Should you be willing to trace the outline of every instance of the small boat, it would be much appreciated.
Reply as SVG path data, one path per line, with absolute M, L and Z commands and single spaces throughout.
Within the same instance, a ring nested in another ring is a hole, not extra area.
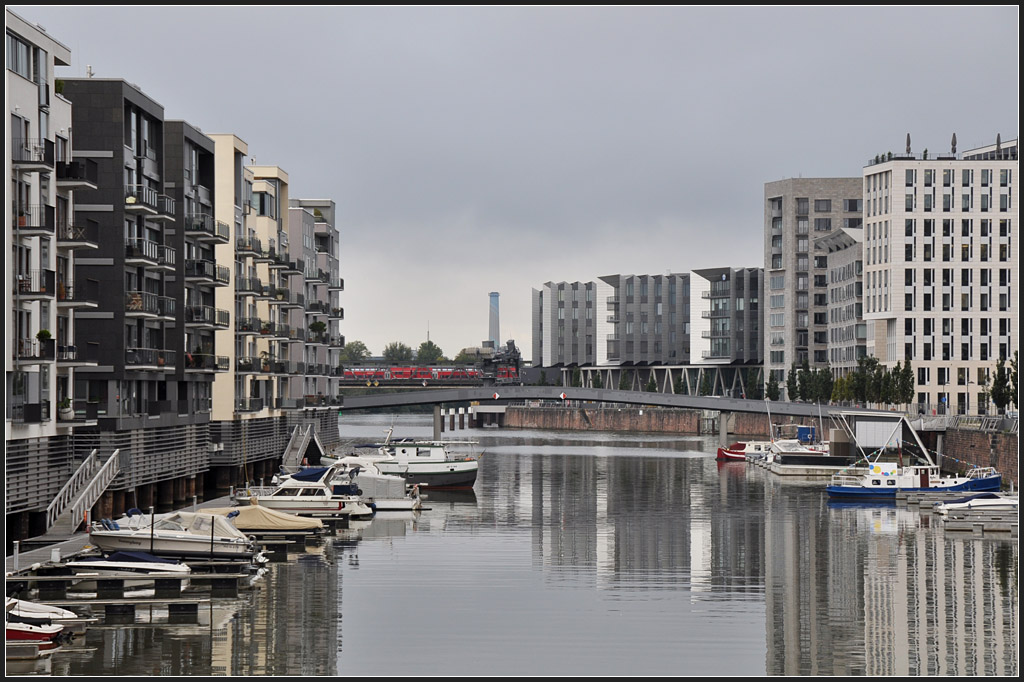
M 188 565 L 176 560 L 162 558 L 145 552 L 117 551 L 108 556 L 86 557 L 65 563 L 77 575 L 88 575 L 96 578 L 75 583 L 75 589 L 81 591 L 92 591 L 96 589 L 96 579 L 124 579 L 124 587 L 129 588 L 150 587 L 154 586 L 154 579 L 146 577 L 152 574 L 176 574 L 183 577 L 180 582 L 183 591 L 188 585 L 188 580 L 184 578 L 192 573 Z
M 745 461 L 749 458 L 758 459 L 764 458 L 771 448 L 771 441 L 749 441 L 745 442 L 737 442 L 725 447 L 718 447 L 717 454 L 716 460 L 720 461 Z
M 434 488 L 472 488 L 477 476 L 479 465 L 479 456 L 453 452 L 454 447 L 478 445 L 476 441 L 393 440 L 390 428 L 384 442 L 354 446 L 370 450 L 357 456 L 370 460 L 382 474 L 398 476 L 404 479 L 407 485 L 419 485 Z
M 344 490 L 337 490 L 330 482 L 334 467 L 316 467 L 301 470 L 284 478 L 277 487 L 247 487 L 236 492 L 235 499 L 240 504 L 255 504 L 286 513 L 317 518 L 371 518 L 374 511 L 361 501 L 359 496 Z
M 207 513 L 177 511 L 149 521 L 142 513 L 132 514 L 132 521 L 124 528 L 116 521 L 105 519 L 93 523 L 90 533 L 90 542 L 106 554 L 121 551 L 141 551 L 161 557 L 251 561 L 256 554 L 255 542 L 236 528 L 224 517 Z
M 957 512 L 976 511 L 1009 512 L 1017 512 L 1019 496 L 995 492 L 983 492 L 953 500 L 942 502 L 936 502 L 933 506 L 933 512 L 939 514 L 946 515 Z
M 410 486 L 403 477 L 382 473 L 373 460 L 354 456 L 342 458 L 335 467 L 331 483 L 337 489 L 346 490 L 359 496 L 362 501 L 377 512 L 414 511 L 421 509 L 422 505 L 418 483 Z
M 33 625 L 48 625 L 53 624 L 64 625 L 88 620 L 71 611 L 58 607 L 19 599 L 11 597 L 6 597 L 6 617 L 9 622 L 23 623 Z
M 905 417 L 888 414 L 875 420 L 874 429 L 865 425 L 849 432 L 859 434 L 858 447 L 866 445 L 876 448 L 866 457 L 867 473 L 840 472 L 834 475 L 830 484 L 826 489 L 830 498 L 852 500 L 895 500 L 898 492 L 960 491 L 965 492 L 999 492 L 1002 481 L 1001 475 L 992 467 L 976 467 L 963 474 L 943 476 L 938 466 L 914 429 Z M 887 439 L 877 426 L 885 417 L 891 421 L 886 427 L 894 425 Z M 876 440 L 864 443 L 869 437 Z M 859 416 L 866 421 L 869 417 Z
M 7 620 L 6 625 L 6 642 L 29 643 L 37 645 L 40 650 L 56 648 L 68 639 L 63 624 L 32 624 Z
M 323 531 L 325 525 L 321 519 L 304 517 L 283 512 L 260 505 L 249 505 L 245 506 L 203 509 L 207 512 L 227 517 L 237 529 L 245 533 L 260 535 L 271 533 L 317 534 Z

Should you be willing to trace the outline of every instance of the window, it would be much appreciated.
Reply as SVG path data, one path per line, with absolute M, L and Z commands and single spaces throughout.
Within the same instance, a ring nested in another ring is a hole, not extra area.
M 820 232 L 821 231 L 829 231 L 832 229 L 831 220 L 830 218 L 815 218 L 815 230 Z
M 846 212 L 858 212 L 858 213 L 862 211 L 862 199 L 843 199 L 843 211 Z
M 796 198 L 796 215 L 806 215 L 810 212 L 808 211 L 809 205 L 809 198 Z
M 7 67 L 19 75 L 27 79 L 31 79 L 30 48 L 28 44 L 8 32 L 7 37 Z
M 814 206 L 815 212 L 831 212 L 831 200 L 827 199 L 816 199 L 814 202 Z

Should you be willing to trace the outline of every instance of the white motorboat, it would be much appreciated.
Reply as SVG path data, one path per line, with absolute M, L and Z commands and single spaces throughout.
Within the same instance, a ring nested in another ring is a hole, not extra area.
M 384 442 L 354 446 L 363 450 L 357 456 L 371 461 L 382 474 L 402 477 L 408 485 L 419 485 L 434 488 L 471 488 L 475 482 L 479 466 L 479 456 L 467 453 L 455 452 L 454 449 L 465 446 L 472 447 L 478 445 L 475 441 L 393 440 L 390 428 Z
M 236 491 L 235 500 L 241 504 L 257 504 L 274 510 L 297 515 L 321 518 L 372 518 L 373 510 L 361 501 L 358 495 L 351 494 L 347 491 L 336 491 L 331 483 L 333 467 L 315 467 L 301 470 L 284 478 L 277 486 L 249 487 Z
M 358 495 L 362 501 L 377 512 L 406 511 L 418 511 L 422 506 L 418 485 L 407 486 L 405 479 L 399 476 L 383 474 L 372 459 L 355 456 L 342 458 L 334 468 L 332 484 L 336 490 L 345 490 Z
M 185 577 L 192 573 L 188 565 L 176 560 L 162 558 L 143 552 L 117 551 L 108 556 L 84 557 L 73 561 L 69 561 L 65 564 L 77 575 L 89 576 L 90 579 L 80 581 L 75 584 L 75 589 L 81 591 L 93 591 L 96 587 L 96 580 L 109 579 L 124 579 L 124 587 L 129 588 L 152 587 L 155 581 L 149 575 L 158 574 L 172 574 L 183 576 L 180 581 L 182 591 L 188 586 L 188 581 Z
M 152 522 L 142 514 L 134 515 L 127 527 L 109 519 L 94 522 L 90 532 L 90 542 L 105 553 L 121 551 L 141 551 L 161 557 L 220 559 L 227 560 L 252 560 L 257 551 L 254 541 L 236 528 L 224 517 L 207 513 L 178 511 L 158 517 Z
M 93 619 L 84 618 L 71 611 L 55 606 L 7 597 L 6 602 L 6 617 L 8 621 L 13 622 L 26 623 L 32 625 L 44 625 L 55 624 L 64 625 L 92 620 Z
M 983 492 L 944 502 L 936 502 L 933 507 L 934 513 L 945 515 L 958 512 L 976 511 L 995 512 L 1018 512 L 1019 495 L 1013 494 L 1007 494 L 996 492 Z

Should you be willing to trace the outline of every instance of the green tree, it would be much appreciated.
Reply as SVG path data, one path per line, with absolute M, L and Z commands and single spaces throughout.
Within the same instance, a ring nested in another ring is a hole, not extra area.
M 341 364 L 350 364 L 360 362 L 371 356 L 371 352 L 363 342 L 357 340 L 347 341 L 339 355 Z
M 802 366 L 797 375 L 797 383 L 799 396 L 802 401 L 809 402 L 813 402 L 816 398 L 814 390 L 814 385 L 812 381 L 813 377 L 807 358 L 805 358 Z
M 537 386 L 547 386 L 548 382 L 547 375 L 545 370 L 541 370 Z
M 413 350 L 408 346 L 400 342 L 392 342 L 386 346 L 383 352 L 383 357 L 388 363 L 395 364 L 409 363 L 413 361 Z
M 1014 355 L 1010 362 L 1009 381 L 1012 404 L 1016 407 L 1018 407 L 1018 381 L 1017 379 L 1018 351 L 1014 351 Z
M 631 389 L 631 382 L 629 378 L 625 369 L 620 369 L 620 379 L 618 389 L 625 391 Z
M 650 374 L 644 390 L 647 392 L 657 392 L 657 387 L 653 372 L 650 373 Z
M 477 363 L 479 360 L 479 353 L 474 352 L 463 349 L 459 353 L 452 361 L 453 364 L 460 365 L 469 365 Z
M 571 380 L 571 386 L 577 388 L 582 387 L 582 377 L 580 369 L 578 367 L 573 369 Z
M 995 373 L 992 378 L 992 385 L 990 391 L 991 400 L 999 412 L 1003 412 L 1012 399 L 1010 389 L 1010 374 L 1007 370 L 1003 359 L 1001 356 L 997 361 Z
M 773 372 L 769 372 L 769 377 L 765 392 L 767 398 L 772 401 L 778 401 L 780 397 L 780 386 L 776 374 Z
M 416 354 L 416 361 L 420 364 L 432 364 L 443 361 L 443 350 L 433 342 L 428 339 L 421 344 Z
M 764 397 L 762 385 L 754 370 L 747 370 L 745 374 L 744 387 L 744 398 L 752 400 L 760 400 Z M 752 377 L 755 379 L 752 382 Z
M 830 395 L 832 402 L 841 402 L 844 400 L 843 395 L 845 388 L 846 381 L 844 377 L 841 376 L 834 379 L 832 387 L 832 391 Z
M 673 390 L 676 395 L 683 395 L 685 392 L 685 385 L 683 377 L 683 373 L 684 372 L 680 371 L 675 380 Z
M 699 396 L 707 396 L 712 394 L 712 387 L 710 373 L 711 372 L 705 371 L 699 387 Z
M 914 401 L 915 393 L 915 378 L 914 371 L 911 366 L 911 362 L 909 356 L 905 358 L 901 374 L 899 384 L 900 402 L 905 405 L 909 405 Z
M 793 401 L 799 398 L 798 386 L 798 370 L 795 361 L 792 364 L 786 379 L 786 395 L 788 401 Z
M 815 372 L 813 381 L 814 385 L 815 401 L 830 402 L 833 391 L 834 381 L 830 366 L 827 363 L 826 366 L 818 368 Z
M 600 371 L 592 373 L 591 383 L 591 387 L 597 389 L 603 388 L 603 381 L 601 376 Z

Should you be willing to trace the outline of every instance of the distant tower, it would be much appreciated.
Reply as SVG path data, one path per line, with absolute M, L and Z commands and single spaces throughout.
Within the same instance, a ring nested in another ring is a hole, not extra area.
M 499 292 L 491 292 L 489 295 L 490 299 L 489 314 L 489 339 L 492 343 L 494 348 L 498 347 L 500 342 L 499 319 Z

